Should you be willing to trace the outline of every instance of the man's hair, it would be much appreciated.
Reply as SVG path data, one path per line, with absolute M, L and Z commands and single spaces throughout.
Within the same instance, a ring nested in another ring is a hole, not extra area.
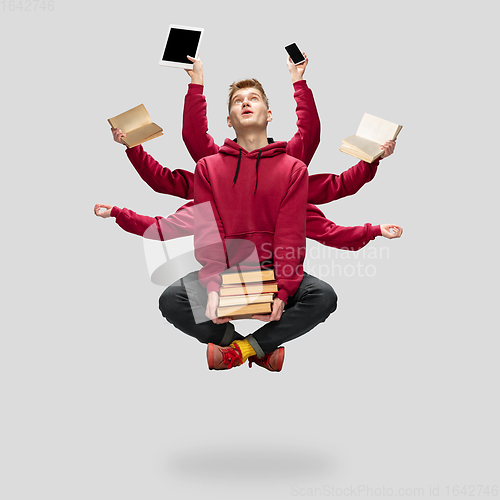
M 269 104 L 268 99 L 263 88 L 261 84 L 258 80 L 251 78 L 253 79 L 246 79 L 234 82 L 230 85 L 229 90 L 228 109 L 230 112 L 233 97 L 235 93 L 239 90 L 247 88 L 254 88 L 260 92 L 263 98 L 263 100 L 267 108 L 269 109 Z

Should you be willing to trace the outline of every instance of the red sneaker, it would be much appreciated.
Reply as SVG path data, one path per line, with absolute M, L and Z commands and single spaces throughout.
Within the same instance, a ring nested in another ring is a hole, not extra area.
M 208 366 L 210 370 L 220 370 L 229 369 L 240 365 L 242 361 L 242 356 L 240 348 L 236 345 L 235 347 L 230 346 L 224 347 L 209 343 L 207 349 L 207 356 Z
M 282 368 L 284 360 L 284 347 L 279 347 L 279 348 L 259 359 L 256 355 L 248 358 L 250 368 L 253 362 L 254 363 L 270 371 L 279 372 Z

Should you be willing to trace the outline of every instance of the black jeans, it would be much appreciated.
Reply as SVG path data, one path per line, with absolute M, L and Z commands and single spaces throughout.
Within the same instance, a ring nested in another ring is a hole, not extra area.
M 304 272 L 303 279 L 297 291 L 293 296 L 289 297 L 280 320 L 263 323 L 255 319 L 256 325 L 263 325 L 247 338 L 259 357 L 273 351 L 280 345 L 296 338 L 308 332 L 320 323 L 325 321 L 331 313 L 335 312 L 337 305 L 337 296 L 330 285 Z M 235 331 L 232 323 L 216 324 L 209 320 L 205 316 L 207 297 L 206 289 L 198 282 L 198 270 L 187 275 L 167 288 L 159 298 L 159 308 L 166 320 L 180 330 L 206 344 L 211 343 L 223 346 L 228 345 L 235 340 L 240 340 L 244 338 Z

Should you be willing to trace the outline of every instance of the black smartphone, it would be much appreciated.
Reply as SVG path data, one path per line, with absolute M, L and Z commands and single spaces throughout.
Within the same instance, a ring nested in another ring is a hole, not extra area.
M 292 61 L 295 65 L 299 64 L 305 61 L 304 55 L 302 53 L 299 49 L 297 45 L 298 44 L 293 43 L 285 47 L 285 49 L 288 53 Z

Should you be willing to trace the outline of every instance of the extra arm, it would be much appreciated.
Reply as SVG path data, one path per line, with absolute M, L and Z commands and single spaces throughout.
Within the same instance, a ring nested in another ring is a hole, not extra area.
M 381 235 L 381 229 L 379 225 L 372 226 L 369 222 L 363 226 L 355 226 L 349 227 L 339 226 L 326 218 L 322 211 L 312 205 L 307 205 L 306 229 L 307 237 L 317 241 L 326 246 L 340 249 L 356 251 L 362 248 L 370 241 Z
M 165 241 L 181 237 L 193 235 L 193 206 L 192 202 L 180 208 L 181 209 L 165 218 L 160 216 L 154 217 L 140 215 L 131 210 L 124 208 L 113 207 L 110 213 L 111 217 L 115 217 L 117 223 L 121 228 L 130 233 L 149 239 Z
M 321 204 L 336 200 L 356 193 L 365 184 L 373 179 L 377 171 L 380 159 L 386 158 L 393 154 L 397 142 L 391 140 L 380 146 L 383 151 L 382 156 L 378 159 L 371 163 L 361 161 L 340 175 L 332 174 L 317 174 L 309 176 L 309 189 L 308 202 L 314 204 Z
M 126 153 L 130 161 L 142 179 L 155 191 L 161 193 L 176 196 L 185 199 L 194 199 L 194 173 L 181 169 L 171 170 L 158 163 L 154 158 L 144 151 L 142 144 L 131 148 L 127 148 Z
M 286 152 L 290 155 L 302 161 L 308 166 L 320 142 L 320 120 L 312 92 L 307 85 L 306 80 L 298 80 L 293 84 L 294 90 L 294 96 L 297 105 L 296 109 L 297 119 L 297 131 L 291 140 L 288 142 Z
M 321 235 L 318 241 L 326 246 L 333 247 L 338 249 L 356 251 L 364 247 L 372 240 L 381 235 L 381 229 L 379 224 L 375 226 L 367 222 L 364 226 L 350 226 L 352 227 L 339 226 L 329 220 L 330 224 L 325 230 L 325 233 Z
M 294 95 L 297 105 L 296 111 L 297 117 L 297 132 L 287 145 L 287 153 L 309 165 L 320 141 L 320 120 L 312 92 L 305 80 L 299 79 L 293 83 L 294 89 Z M 356 165 L 342 174 L 314 174 L 309 177 L 309 184 L 308 203 L 322 204 L 354 194 L 365 184 L 374 178 L 380 160 L 377 160 L 371 164 L 361 161 Z
M 188 91 L 185 97 L 183 116 L 183 122 L 182 137 L 189 153 L 195 162 L 197 162 L 204 157 L 216 154 L 219 150 L 219 146 L 215 144 L 214 140 L 208 133 L 207 105 L 205 97 L 203 94 L 203 85 L 190 83 L 188 86 Z
M 307 205 L 306 230 L 306 234 L 308 238 L 315 240 L 326 246 L 344 250 L 356 251 L 362 248 L 378 236 L 382 236 L 389 239 L 400 238 L 403 232 L 402 227 L 392 224 L 388 224 L 374 225 L 367 223 L 362 226 L 349 226 L 351 227 L 340 226 L 327 219 L 323 213 L 316 207 L 312 205 Z
M 154 190 L 160 193 L 174 195 L 186 199 L 193 199 L 193 188 L 194 176 L 191 172 L 179 169 L 173 171 L 160 165 L 157 161 L 145 152 L 141 144 L 132 148 L 127 148 L 126 153 L 132 164 L 143 180 Z M 120 144 L 125 145 L 122 138 L 126 136 L 119 128 L 111 128 L 114 141 Z
M 309 185 L 308 202 L 314 204 L 324 204 L 357 193 L 363 186 L 374 178 L 380 161 L 376 160 L 372 163 L 368 163 L 362 160 L 346 171 L 339 175 L 335 174 L 314 174 L 309 176 Z

